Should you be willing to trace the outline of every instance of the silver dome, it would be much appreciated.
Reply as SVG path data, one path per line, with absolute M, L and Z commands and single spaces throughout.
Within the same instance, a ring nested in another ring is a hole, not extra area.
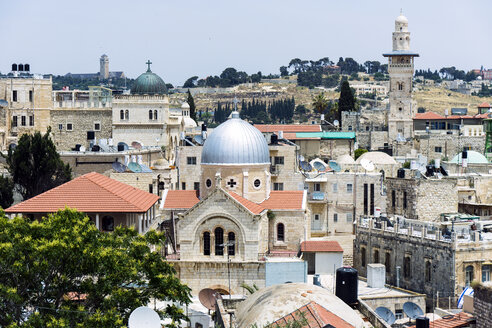
M 202 151 L 201 164 L 217 165 L 226 164 L 270 164 L 269 149 L 265 138 L 259 130 L 240 118 L 238 112 L 233 112 L 230 119 L 215 128 L 205 142 Z

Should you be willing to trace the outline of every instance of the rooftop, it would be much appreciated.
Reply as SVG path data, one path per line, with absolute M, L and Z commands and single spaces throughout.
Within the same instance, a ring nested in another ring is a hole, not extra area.
M 163 208 L 168 209 L 188 209 L 192 207 L 200 201 L 197 194 L 197 191 L 191 190 L 165 190 L 162 198 L 163 204 Z
M 301 242 L 301 251 L 306 252 L 343 252 L 343 250 L 339 243 L 337 241 L 317 240 L 310 240 L 306 241 Z
M 464 312 L 457 313 L 459 314 L 444 317 L 441 319 L 435 320 L 430 323 L 431 328 L 451 328 L 470 327 L 470 322 L 469 322 L 473 317 L 472 315 L 465 312 Z M 415 324 L 414 325 L 408 328 L 416 328 Z
M 262 124 L 253 124 L 260 132 L 265 133 L 270 133 L 274 132 L 275 133 L 279 131 L 288 132 L 321 132 L 321 126 L 314 124 L 309 125 L 293 124 L 278 124 L 274 125 Z

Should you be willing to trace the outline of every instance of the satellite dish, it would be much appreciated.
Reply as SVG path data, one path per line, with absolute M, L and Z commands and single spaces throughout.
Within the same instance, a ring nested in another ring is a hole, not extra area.
M 153 172 L 152 169 L 150 169 L 147 165 L 143 164 L 139 164 L 141 168 L 143 173 L 151 173 Z
M 129 328 L 161 328 L 161 320 L 158 314 L 153 309 L 143 306 L 142 306 L 135 309 L 130 315 L 128 323 Z
M 112 167 L 115 171 L 121 173 L 125 172 L 127 167 L 123 164 L 119 162 L 113 162 Z
M 133 148 L 138 149 L 138 150 L 142 148 L 143 144 L 142 143 L 137 141 L 133 141 L 131 144 Z
M 200 145 L 203 145 L 204 141 L 203 137 L 201 135 L 197 135 L 193 138 L 196 143 Z
M 404 302 L 403 309 L 404 313 L 411 319 L 415 319 L 418 317 L 423 315 L 424 314 L 421 308 L 416 304 L 412 302 L 406 302 L 405 304 Z
M 140 173 L 142 172 L 142 168 L 141 167 L 138 163 L 134 162 L 130 162 L 128 165 L 128 169 L 129 169 L 134 173 Z
M 391 325 L 395 322 L 396 318 L 392 311 L 389 309 L 385 307 L 377 307 L 375 311 L 384 321 L 390 325 Z
M 334 161 L 329 161 L 328 165 L 329 165 L 332 170 L 336 172 L 340 172 L 341 170 L 341 168 L 339 164 Z
M 338 127 L 339 125 L 339 121 L 338 120 L 334 120 L 333 123 L 334 126 Z
M 6 100 L 2 99 L 0 99 L 0 107 L 8 107 L 8 102 Z
M 299 161 L 303 162 L 301 161 L 305 161 L 305 159 L 303 155 L 299 155 L 299 157 L 298 155 Z
M 312 167 L 309 163 L 305 161 L 301 161 L 300 164 L 302 170 L 304 171 L 308 171 L 308 172 L 312 171 Z
M 200 291 L 198 296 L 200 301 L 203 306 L 212 311 L 215 311 L 215 308 L 216 300 L 221 298 L 221 297 L 220 293 L 214 290 L 209 288 L 205 288 Z
M 366 171 L 370 172 L 374 170 L 375 168 L 374 163 L 371 161 L 367 159 L 363 158 L 360 163 L 361 165 Z
M 314 161 L 312 165 L 317 171 L 325 171 L 326 167 L 324 164 L 318 161 Z
M 124 142 L 118 142 L 117 147 L 119 152 L 120 151 L 125 151 L 129 149 L 129 146 Z

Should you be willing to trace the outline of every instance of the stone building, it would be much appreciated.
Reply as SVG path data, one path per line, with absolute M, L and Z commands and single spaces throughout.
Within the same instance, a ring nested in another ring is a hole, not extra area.
M 443 229 L 441 224 L 421 222 L 415 222 L 401 226 L 397 223 L 392 227 L 387 226 L 385 222 L 375 224 L 374 220 L 358 221 L 356 228 L 356 236 L 354 242 L 354 266 L 362 276 L 367 276 L 367 264 L 372 263 L 383 263 L 386 268 L 386 283 L 428 295 L 427 296 L 427 307 L 432 309 L 433 303 L 439 297 L 441 304 L 455 303 L 462 290 L 474 280 L 491 281 L 492 237 L 490 233 L 472 230 L 471 226 L 473 222 L 468 222 L 468 229 L 463 230 L 458 234 L 453 232 L 450 237 L 442 236 Z
M 391 177 L 386 179 L 387 201 L 386 207 L 388 216 L 402 216 L 406 218 L 425 221 L 437 221 L 442 213 L 458 213 L 458 200 L 457 179 L 448 177 L 441 179 L 437 179 L 433 178 L 429 179 L 412 177 L 415 171 L 405 170 L 405 178 L 397 178 Z
M 481 284 L 475 287 L 474 294 L 474 299 L 473 304 L 476 321 L 476 328 L 486 328 L 492 326 L 492 283 L 487 283 L 485 284 Z

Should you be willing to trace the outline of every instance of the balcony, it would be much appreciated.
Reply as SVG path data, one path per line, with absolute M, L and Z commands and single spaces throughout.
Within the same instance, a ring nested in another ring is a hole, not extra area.
M 324 192 L 309 192 L 308 195 L 308 200 L 311 202 L 324 202 L 326 201 L 326 197 Z
M 282 166 L 278 165 L 270 165 L 270 174 L 273 176 L 278 176 L 280 173 L 280 169 L 281 171 L 280 167 Z

